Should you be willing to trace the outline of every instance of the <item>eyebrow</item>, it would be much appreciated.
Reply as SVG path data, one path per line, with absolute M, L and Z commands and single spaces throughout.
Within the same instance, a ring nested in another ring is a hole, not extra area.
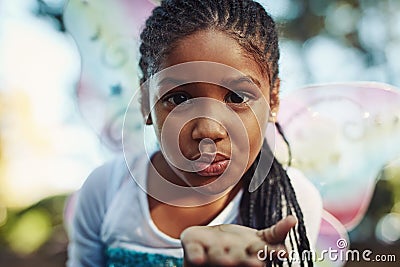
M 181 80 L 176 78 L 170 77 L 166 77 L 164 78 L 159 82 L 158 83 L 159 87 L 161 85 L 168 84 L 177 85 L 181 85 L 189 83 L 189 81 Z
M 243 82 L 252 83 L 256 85 L 260 88 L 261 88 L 261 83 L 255 78 L 249 75 L 242 75 L 244 76 L 240 76 L 231 78 L 223 79 L 220 84 L 222 85 L 226 84 L 232 86 L 230 85 L 234 85 L 239 84 Z M 177 78 L 169 77 L 165 77 L 159 82 L 158 83 L 159 87 L 161 85 L 170 84 L 178 86 L 178 85 L 182 85 L 190 83 L 190 81 L 182 80 Z M 198 83 L 203 81 L 194 81 Z
M 234 85 L 239 84 L 243 82 L 251 83 L 257 85 L 257 87 L 261 88 L 261 83 L 255 78 L 249 75 L 242 75 L 244 76 L 233 77 L 235 78 L 224 79 L 223 82 L 224 83 L 231 85 Z

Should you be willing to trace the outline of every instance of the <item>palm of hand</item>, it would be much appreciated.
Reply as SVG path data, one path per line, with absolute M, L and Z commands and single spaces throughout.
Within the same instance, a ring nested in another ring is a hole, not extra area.
M 187 228 L 181 235 L 181 239 L 185 255 L 185 267 L 198 266 L 264 266 L 264 262 L 259 259 L 261 250 L 264 254 L 265 247 L 270 251 L 281 251 L 285 250 L 283 243 L 287 234 L 296 224 L 296 220 L 293 216 L 289 216 L 270 228 L 258 231 L 254 229 L 239 225 L 229 224 L 214 226 L 195 226 Z

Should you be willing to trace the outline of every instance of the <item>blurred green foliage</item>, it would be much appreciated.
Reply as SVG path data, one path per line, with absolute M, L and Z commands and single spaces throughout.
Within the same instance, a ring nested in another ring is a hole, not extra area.
M 371 71 L 366 73 L 373 78 L 378 77 L 381 81 L 400 86 L 400 61 L 395 51 L 400 51 L 400 0 L 281 0 L 277 1 L 263 0 L 266 7 L 271 7 L 271 11 L 279 23 L 282 39 L 288 41 L 296 43 L 299 50 L 298 59 L 306 76 L 304 81 L 308 83 L 315 83 L 317 74 L 306 59 L 305 52 L 311 41 L 318 37 L 322 37 L 340 44 L 346 49 L 353 49 L 367 71 Z M 17 210 L 0 208 L 0 266 L 45 266 L 46 261 L 51 266 L 64 266 L 67 241 L 63 223 L 63 212 L 65 196 L 56 196 L 43 200 L 32 206 Z M 359 226 L 350 233 L 353 240 L 356 244 L 366 243 L 371 245 L 385 246 L 376 240 L 374 233 L 376 225 L 382 216 L 390 212 L 400 213 L 400 167 L 393 167 L 382 172 L 382 178 L 377 184 L 373 200 L 365 218 Z M 62 9 L 47 8 L 46 3 L 52 1 L 39 1 L 38 9 L 34 13 L 41 17 L 53 17 L 58 24 L 57 30 L 64 31 L 61 14 Z M 45 259 L 42 261 L 34 261 L 34 256 Z M 31 259 L 25 265 L 21 262 L 27 259 Z M 349 66 L 355 62 L 348 62 Z
M 24 262 L 31 257 L 38 257 L 43 259 L 43 262 L 53 263 L 53 266 L 62 266 L 65 260 L 65 256 L 67 244 L 67 239 L 63 223 L 63 213 L 66 196 L 56 196 L 44 199 L 29 207 L 17 210 L 13 209 L 7 209 L 5 220 L 0 228 L 0 266 L 16 266 L 18 261 Z M 54 265 L 54 259 L 58 259 L 58 265 Z M 20 265 L 23 266 L 34 266 L 36 265 Z

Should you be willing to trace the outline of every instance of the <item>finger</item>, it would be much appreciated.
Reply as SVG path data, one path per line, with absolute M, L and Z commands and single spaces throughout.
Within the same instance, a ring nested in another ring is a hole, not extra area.
M 198 265 L 204 264 L 206 260 L 206 256 L 205 249 L 200 243 L 194 242 L 183 244 L 185 261 L 188 263 Z
M 254 242 L 249 245 L 246 249 L 247 254 L 250 255 L 255 255 L 261 250 L 267 250 L 267 244 L 263 241 L 259 240 L 259 241 Z
M 213 237 L 213 232 L 211 227 L 201 226 L 193 226 L 188 228 L 187 228 L 181 233 L 180 238 L 182 244 L 189 243 L 193 242 L 201 244 L 204 247 L 208 247 L 212 245 Z
M 276 224 L 269 228 L 262 230 L 260 230 L 257 234 L 262 237 L 263 237 L 266 242 L 270 244 L 276 244 L 283 243 L 289 231 L 296 225 L 297 221 L 297 220 L 294 216 L 290 215 L 289 216 L 281 220 Z
M 228 257 L 234 262 L 240 262 L 246 259 L 248 256 L 247 252 L 242 248 L 244 247 L 235 246 L 233 247 L 231 247 L 226 253 L 227 257 Z
M 282 244 L 277 244 L 279 245 L 273 245 L 268 247 L 267 250 L 268 260 L 272 260 L 277 259 L 282 261 L 286 259 L 287 259 L 288 255 L 286 247 Z
M 262 247 L 261 244 L 255 244 L 248 248 L 248 256 L 251 257 L 256 257 L 258 260 L 263 261 L 271 261 L 275 259 L 286 259 L 288 256 L 287 250 L 283 244 L 273 245 L 268 245 L 264 243 Z
M 251 256 L 253 257 L 249 257 L 241 261 L 240 267 L 241 266 L 250 267 L 264 267 L 266 263 L 260 260 L 256 258 L 258 257 Z
M 220 246 L 211 246 L 207 252 L 207 256 L 206 261 L 212 265 L 228 265 L 232 264 L 232 263 L 226 252 L 226 250 Z

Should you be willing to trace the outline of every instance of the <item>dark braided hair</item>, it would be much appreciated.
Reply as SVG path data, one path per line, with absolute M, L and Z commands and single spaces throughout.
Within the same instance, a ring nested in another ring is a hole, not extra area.
M 235 39 L 245 52 L 257 62 L 263 73 L 269 78 L 270 86 L 270 104 L 273 110 L 279 105 L 279 81 L 278 72 L 279 50 L 277 33 L 274 21 L 260 4 L 251 0 L 164 0 L 159 7 L 154 9 L 151 17 L 146 21 L 146 25 L 141 35 L 141 43 L 140 50 L 141 56 L 139 64 L 143 75 L 140 81 L 142 85 L 153 75 L 160 70 L 161 63 L 179 40 L 202 30 L 214 30 L 222 32 Z M 275 224 L 286 215 L 293 214 L 298 220 L 298 226 L 290 232 L 290 241 L 292 248 L 298 251 L 300 256 L 304 251 L 309 251 L 310 247 L 304 224 L 302 212 L 297 201 L 295 193 L 288 176 L 282 165 L 275 158 L 265 141 L 261 149 L 270 156 L 273 163 L 271 169 L 268 173 L 267 178 L 256 191 L 250 193 L 249 190 L 244 190 L 240 205 L 240 215 L 243 225 L 258 229 L 266 228 Z M 248 187 L 251 177 L 264 174 L 257 166 L 260 162 L 261 151 L 255 161 L 243 177 L 244 189 Z M 141 102 L 145 114 L 149 114 L 149 107 L 148 90 L 142 86 L 141 90 L 142 95 Z M 300 258 L 302 266 L 313 266 L 311 259 L 305 262 Z M 276 265 L 282 266 L 281 262 L 269 262 L 269 266 Z M 282 135 L 281 128 L 277 125 L 279 130 Z
M 155 8 L 152 15 L 146 22 L 145 28 L 141 34 L 140 59 L 139 63 L 142 73 L 141 84 L 148 80 L 150 76 L 158 72 L 162 61 L 174 47 L 175 43 L 185 37 L 202 30 L 217 30 L 225 33 L 236 40 L 246 53 L 257 62 L 264 74 L 268 76 L 270 83 L 270 107 L 277 107 L 279 103 L 278 93 L 279 89 L 278 66 L 279 55 L 278 38 L 274 22 L 259 3 L 251 1 L 207 0 L 203 1 L 187 0 L 164 0 L 159 7 Z M 146 88 L 142 87 L 142 105 L 145 111 L 149 111 L 148 94 Z

